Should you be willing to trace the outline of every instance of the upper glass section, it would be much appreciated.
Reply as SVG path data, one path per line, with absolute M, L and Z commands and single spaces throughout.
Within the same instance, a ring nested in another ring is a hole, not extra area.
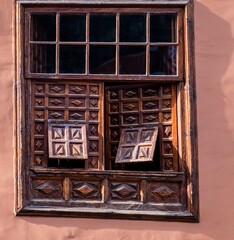
M 83 12 L 81 13 L 54 12 L 52 13 L 30 13 L 29 43 L 29 73 L 43 74 L 47 73 L 56 75 L 60 74 L 97 75 L 143 75 L 147 76 L 166 75 L 177 75 L 178 70 L 177 63 L 178 54 L 177 13 L 125 12 L 101 13 Z

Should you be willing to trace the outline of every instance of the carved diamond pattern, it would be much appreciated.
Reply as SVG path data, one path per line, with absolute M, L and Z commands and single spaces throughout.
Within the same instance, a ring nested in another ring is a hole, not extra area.
M 90 91 L 94 94 L 98 94 L 98 88 L 96 86 L 92 86 L 91 88 L 90 86 Z
M 36 143 L 37 148 L 40 149 L 42 146 L 43 145 L 41 141 L 39 139 Z
M 78 119 L 82 117 L 82 115 L 77 113 L 74 113 L 70 115 L 72 117 L 76 119 Z
M 129 105 L 125 106 L 128 110 L 134 110 L 132 109 L 136 108 L 136 106 L 132 104 L 127 104 Z
M 78 106 L 82 104 L 82 102 L 78 100 L 73 100 L 75 101 L 70 102 L 76 106 Z
M 98 102 L 97 99 L 92 99 L 90 102 L 93 107 L 96 107 Z
M 145 106 L 148 108 L 154 108 L 152 107 L 156 106 L 156 104 L 152 102 L 149 102 L 144 105 Z
M 165 129 L 164 134 L 165 132 L 166 137 L 170 137 L 172 132 L 172 130 L 171 126 L 167 126 Z
M 42 111 L 38 111 L 37 110 L 36 115 L 38 118 L 42 118 L 43 114 L 43 112 Z
M 112 131 L 112 139 L 114 139 L 114 140 L 118 138 L 118 132 L 116 131 Z
M 138 119 L 132 116 L 131 116 L 127 118 L 126 117 L 126 121 L 128 121 L 129 123 L 133 123 Z
M 169 171 L 173 170 L 173 159 L 169 158 L 167 159 L 165 159 L 165 170 L 169 170 Z
M 131 186 L 127 184 L 124 183 L 120 185 L 116 185 L 118 186 L 112 190 L 112 192 L 119 196 L 119 197 L 124 199 L 125 198 L 134 197 L 133 195 L 137 194 L 136 193 L 136 189 Z
M 151 122 L 155 120 L 156 118 L 157 120 L 157 117 L 152 115 L 150 115 L 145 118 L 145 119 Z
M 42 99 L 38 98 L 37 97 L 36 102 L 38 105 L 42 105 L 43 102 Z
M 36 89 L 37 92 L 40 93 L 45 89 L 41 86 L 37 86 Z
M 91 117 L 92 119 L 96 119 L 97 117 L 97 113 L 91 113 Z
M 144 92 L 146 95 L 151 96 L 156 93 L 157 93 L 155 90 L 149 89 Z
M 96 127 L 92 126 L 90 130 L 93 135 L 96 135 L 97 134 L 97 130 Z
M 52 91 L 56 93 L 58 93 L 62 91 L 62 88 L 61 88 L 57 86 L 53 87 L 52 86 L 51 91 Z
M 49 115 L 52 116 L 54 118 L 58 118 L 62 116 L 63 115 L 57 112 L 55 112 Z
M 116 117 L 112 117 L 111 119 L 111 123 L 115 125 L 116 124 L 118 123 L 118 119 Z
M 83 89 L 77 86 L 73 87 L 72 86 L 71 90 L 77 93 L 79 93 L 83 91 Z
M 110 93 L 111 98 L 115 99 L 118 95 L 117 93 L 113 91 L 113 92 Z
M 94 143 L 92 143 L 91 148 L 93 151 L 97 148 L 97 145 Z
M 36 190 L 40 191 L 42 193 L 47 196 L 48 196 L 55 192 L 55 191 L 59 191 L 59 188 L 52 184 L 53 183 L 47 182 L 45 182 L 36 187 Z
M 165 100 L 164 99 L 163 104 L 165 108 L 170 108 L 171 106 L 171 100 Z
M 97 162 L 95 158 L 92 158 L 90 162 L 91 166 L 94 167 L 95 167 Z
M 51 104 L 58 105 L 62 103 L 62 101 L 58 99 L 54 99 L 49 102 L 53 103 Z
M 175 192 L 167 186 L 163 185 L 164 186 L 161 186 L 152 191 L 153 194 L 156 195 L 154 194 L 158 195 L 164 199 L 167 198 Z
M 168 121 L 171 119 L 171 114 L 169 113 L 165 114 L 164 113 L 164 118 L 167 122 Z
M 36 157 L 36 160 L 35 160 L 38 165 L 41 165 L 42 161 L 41 157 Z
M 74 191 L 78 193 L 79 194 L 80 194 L 85 197 L 95 192 L 96 190 L 96 189 L 92 187 L 92 186 L 87 183 L 85 183 L 81 186 L 77 187 L 74 188 Z
M 171 144 L 167 143 L 169 144 L 166 144 L 165 149 L 165 153 L 167 154 L 171 154 L 172 152 L 172 148 Z
M 38 133 L 41 133 L 42 129 L 43 128 L 39 125 L 37 125 L 36 129 Z
M 163 89 L 163 93 L 166 95 L 171 93 L 171 88 L 169 87 L 167 87 Z
M 135 95 L 136 95 L 136 93 L 132 91 L 128 91 L 125 95 L 129 97 L 131 97 Z
M 111 110 L 114 111 L 118 110 L 118 105 L 116 104 L 112 104 L 111 106 Z

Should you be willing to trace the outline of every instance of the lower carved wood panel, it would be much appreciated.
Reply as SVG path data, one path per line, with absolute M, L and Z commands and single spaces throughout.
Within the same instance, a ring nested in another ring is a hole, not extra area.
M 30 182 L 31 183 L 32 193 L 31 199 L 32 203 L 38 206 L 49 206 L 78 207 L 82 208 L 85 207 L 94 208 L 98 207 L 103 209 L 107 208 L 112 209 L 118 208 L 124 210 L 130 209 L 134 210 L 166 210 L 170 211 L 172 210 L 181 211 L 186 208 L 185 200 L 186 196 L 183 191 L 183 174 L 176 174 L 167 178 L 172 180 L 171 181 L 162 179 L 166 177 L 152 175 L 149 180 L 145 180 L 145 176 L 139 176 L 139 174 L 132 174 L 126 179 L 124 179 L 124 174 L 119 174 L 109 173 L 108 175 L 104 172 L 87 174 L 84 178 L 81 174 L 75 172 L 69 177 L 65 177 L 60 174 L 56 177 L 45 177 L 43 173 L 35 174 L 34 170 Z M 165 203 L 167 205 L 161 205 Z
M 71 199 L 90 200 L 100 200 L 102 199 L 101 192 L 101 182 L 97 181 L 86 181 L 72 180 L 71 193 Z

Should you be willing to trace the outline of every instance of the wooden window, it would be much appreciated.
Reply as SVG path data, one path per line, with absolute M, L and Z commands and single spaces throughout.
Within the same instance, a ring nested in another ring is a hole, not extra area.
M 40 215 L 148 219 L 188 221 L 198 221 L 196 133 L 196 104 L 195 100 L 192 22 L 192 1 L 156 1 L 151 3 L 131 4 L 78 4 L 29 4 L 18 1 L 17 5 L 19 10 L 17 42 L 17 81 L 16 100 L 17 105 L 16 126 L 18 192 L 16 214 L 21 215 Z

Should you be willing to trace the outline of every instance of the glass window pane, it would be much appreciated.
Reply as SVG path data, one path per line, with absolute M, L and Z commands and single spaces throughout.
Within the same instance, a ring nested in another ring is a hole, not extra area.
M 119 73 L 122 74 L 145 74 L 146 72 L 146 47 L 144 46 L 120 46 L 120 51 L 119 56 L 120 54 L 119 61 Z
M 176 14 L 151 14 L 150 19 L 150 41 L 153 42 L 176 42 Z
M 60 45 L 60 57 L 59 72 L 62 73 L 85 73 L 85 59 L 86 47 L 82 45 Z
M 84 42 L 86 39 L 86 15 L 84 14 L 75 15 L 61 14 L 60 19 L 60 41 L 71 41 L 69 42 L 75 41 L 73 42 L 77 41 Z
M 30 72 L 35 73 L 55 73 L 55 45 L 43 44 L 31 44 L 30 47 Z
M 150 74 L 153 75 L 176 75 L 177 70 L 176 72 L 177 65 L 176 60 L 177 50 L 176 46 L 151 46 L 150 49 Z
M 30 37 L 30 40 L 33 41 L 55 41 L 56 39 L 56 14 L 32 14 L 31 17 Z
M 116 36 L 116 15 L 114 14 L 91 14 L 90 17 L 90 42 L 115 42 Z
M 89 73 L 94 74 L 115 74 L 116 56 L 116 47 L 114 46 L 104 46 L 96 45 L 92 45 L 90 46 L 89 65 Z
M 123 42 L 145 42 L 146 40 L 146 15 L 144 14 L 121 14 L 120 17 L 120 41 Z

